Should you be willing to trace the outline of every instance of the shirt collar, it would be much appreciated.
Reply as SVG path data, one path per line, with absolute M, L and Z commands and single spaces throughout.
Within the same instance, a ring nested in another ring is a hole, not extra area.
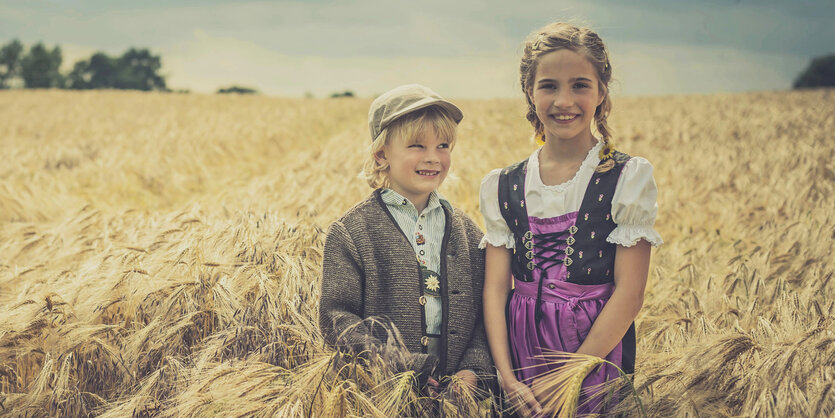
M 409 206 L 416 209 L 412 203 L 407 199 L 392 189 L 388 188 L 384 188 L 381 192 L 381 198 L 386 205 L 400 207 L 405 206 Z M 426 207 L 424 210 L 424 214 L 441 207 L 445 207 L 448 211 L 452 212 L 452 206 L 436 189 L 430 193 L 428 202 Z
M 596 168 L 599 165 L 600 161 L 599 153 L 603 146 L 603 142 L 600 138 L 595 138 L 597 142 L 588 152 L 582 164 L 584 166 Z M 543 147 L 539 146 L 530 156 L 528 162 L 528 167 L 535 167 L 538 173 L 538 155 Z

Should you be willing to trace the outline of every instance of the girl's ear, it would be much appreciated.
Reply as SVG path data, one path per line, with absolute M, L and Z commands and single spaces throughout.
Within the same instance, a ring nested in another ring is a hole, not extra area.
M 597 106 L 601 105 L 605 99 L 605 98 L 608 93 L 607 89 L 604 85 L 604 87 L 600 88 L 598 92 L 599 98 L 598 96 L 598 101 Z
M 387 162 L 387 159 L 385 155 L 385 149 L 378 151 L 374 156 L 375 159 L 378 163 L 383 164 Z

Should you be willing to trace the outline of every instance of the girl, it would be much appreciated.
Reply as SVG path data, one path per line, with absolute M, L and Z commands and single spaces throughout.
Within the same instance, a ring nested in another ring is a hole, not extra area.
M 550 368 L 540 356 L 548 350 L 583 353 L 607 359 L 632 374 L 635 360 L 635 330 L 632 322 L 641 308 L 650 258 L 650 247 L 663 243 L 653 227 L 657 211 L 656 188 L 650 163 L 641 157 L 630 157 L 613 149 L 607 118 L 612 107 L 608 87 L 612 72 L 606 49 L 596 32 L 564 23 L 553 23 L 534 33 L 525 43 L 520 69 L 521 85 L 529 106 L 527 118 L 534 127 L 536 140 L 542 146 L 523 161 L 506 168 L 493 170 L 482 180 L 480 198 L 487 232 L 480 245 L 487 248 L 484 299 L 484 314 L 489 344 L 502 384 L 512 403 L 525 415 L 541 412 L 541 406 L 529 387 L 537 376 Z M 618 377 L 616 369 L 606 365 L 593 371 L 582 385 L 588 387 Z M 600 402 L 580 400 L 580 413 L 593 412 Z M 592 123 L 601 137 L 592 135 Z

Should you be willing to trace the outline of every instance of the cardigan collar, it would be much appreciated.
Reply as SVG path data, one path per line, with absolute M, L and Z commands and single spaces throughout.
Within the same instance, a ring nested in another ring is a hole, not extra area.
M 410 201 L 394 190 L 389 188 L 380 188 L 378 191 L 382 200 L 386 205 L 393 206 L 402 206 L 409 205 L 414 206 Z M 445 208 L 449 213 L 453 213 L 453 208 L 446 198 L 445 198 L 436 190 L 434 190 L 430 193 L 428 203 L 424 211 L 426 213 L 441 207 Z

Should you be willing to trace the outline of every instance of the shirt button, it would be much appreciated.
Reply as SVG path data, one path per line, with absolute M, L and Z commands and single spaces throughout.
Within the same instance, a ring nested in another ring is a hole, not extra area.
M 422 230 L 423 229 L 422 225 L 419 224 L 418 227 L 419 230 Z
M 429 344 L 429 338 L 427 336 L 423 336 L 420 341 L 423 346 L 428 346 Z
M 556 286 L 552 283 L 550 284 L 548 284 L 548 288 L 550 289 L 554 289 Z
M 419 254 L 422 256 L 424 255 L 424 250 L 420 250 Z
M 407 199 L 405 199 L 402 201 L 402 205 L 407 205 L 408 201 L 407 203 Z

